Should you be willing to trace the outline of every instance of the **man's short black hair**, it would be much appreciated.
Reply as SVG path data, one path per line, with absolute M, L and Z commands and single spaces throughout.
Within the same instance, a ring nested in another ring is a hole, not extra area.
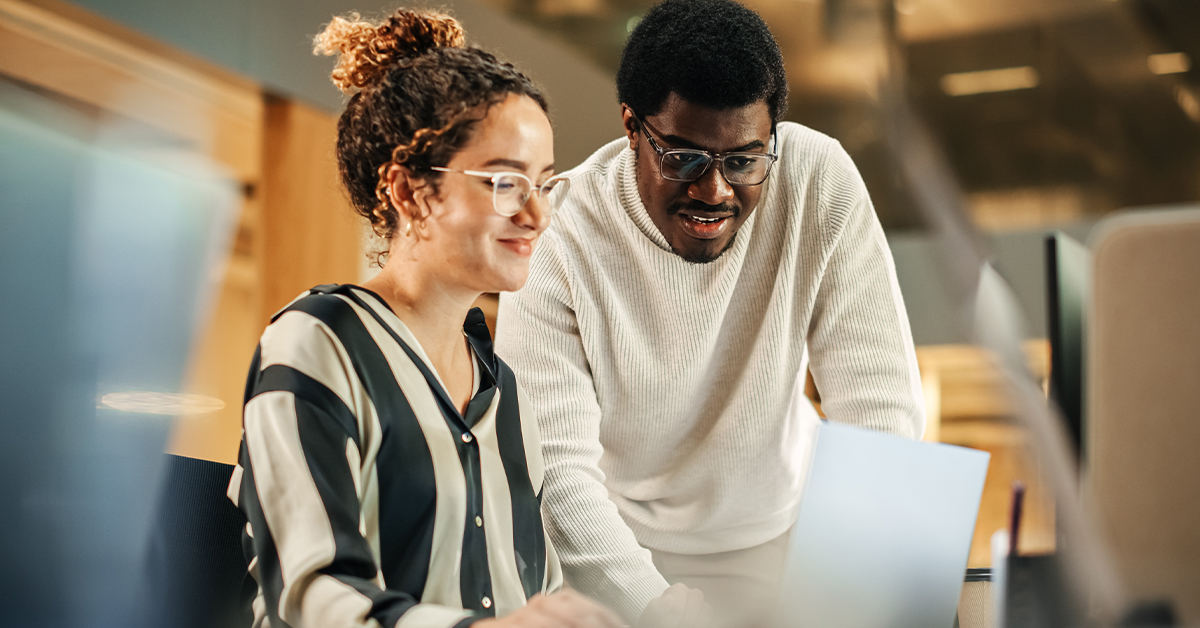
M 733 0 L 667 0 L 653 7 L 636 26 L 625 45 L 617 75 L 618 99 L 641 117 L 657 115 L 671 91 L 692 103 L 718 109 L 741 107 L 758 102 L 767 102 L 773 123 L 779 122 L 786 113 L 788 85 L 780 49 L 766 24 L 758 14 Z

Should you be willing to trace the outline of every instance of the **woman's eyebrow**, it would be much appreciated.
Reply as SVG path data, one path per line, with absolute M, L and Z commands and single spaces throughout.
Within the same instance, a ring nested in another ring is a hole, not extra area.
M 526 163 L 516 160 L 504 158 L 495 158 L 486 162 L 480 167 L 485 168 L 493 166 L 507 166 L 515 169 L 519 171 L 524 171 L 528 166 Z
M 484 163 L 480 168 L 486 168 L 494 166 L 504 166 L 512 168 L 520 173 L 528 168 L 527 164 L 521 161 L 503 158 L 495 158 Z M 554 171 L 555 167 L 553 163 L 543 168 L 541 172 L 547 172 Z

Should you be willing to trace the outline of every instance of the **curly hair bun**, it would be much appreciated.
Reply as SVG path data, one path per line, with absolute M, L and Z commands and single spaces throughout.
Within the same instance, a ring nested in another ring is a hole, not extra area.
M 458 21 L 447 15 L 434 12 L 419 12 L 401 8 L 379 24 L 365 20 L 356 12 L 344 17 L 336 17 L 314 39 L 314 54 L 339 55 L 338 62 L 331 75 L 332 81 L 344 93 L 352 93 L 382 81 L 389 71 L 403 60 L 418 57 L 434 48 L 464 46 L 464 32 Z

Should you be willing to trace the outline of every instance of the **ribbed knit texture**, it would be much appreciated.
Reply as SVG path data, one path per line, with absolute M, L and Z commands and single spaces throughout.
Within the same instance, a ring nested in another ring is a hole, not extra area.
M 570 197 L 536 248 L 529 281 L 520 292 L 501 296 L 496 346 L 530 396 L 541 427 L 546 467 L 544 502 L 548 527 L 571 584 L 615 608 L 632 622 L 667 585 L 642 547 L 696 554 L 736 550 L 764 543 L 785 532 L 794 521 L 817 417 L 802 392 L 809 355 L 825 413 L 833 420 L 916 438 L 924 432 L 924 410 L 912 339 L 890 252 L 859 173 L 837 141 L 795 123 L 778 126 L 779 161 L 754 212 L 741 227 L 732 248 L 711 264 L 691 264 L 673 253 L 647 214 L 636 187 L 634 155 L 624 138 L 606 145 L 573 172 Z

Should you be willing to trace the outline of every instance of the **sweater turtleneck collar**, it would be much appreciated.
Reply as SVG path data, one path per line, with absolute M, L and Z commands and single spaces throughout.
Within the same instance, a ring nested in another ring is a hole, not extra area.
M 668 242 L 649 216 L 641 198 L 637 183 L 636 168 L 636 154 L 626 146 L 618 156 L 618 186 L 621 205 L 641 232 L 657 246 L 667 252 L 673 252 Z

